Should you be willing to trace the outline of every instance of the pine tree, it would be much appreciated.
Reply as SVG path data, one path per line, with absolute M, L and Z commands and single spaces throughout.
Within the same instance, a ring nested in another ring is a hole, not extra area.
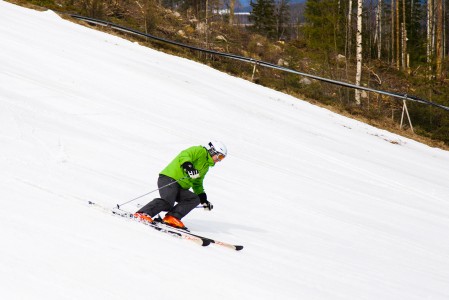
M 336 53 L 344 49 L 345 40 L 344 23 L 345 13 L 343 10 L 339 10 L 340 4 L 338 0 L 307 0 L 304 16 L 306 20 L 306 24 L 303 29 L 305 36 L 310 47 L 323 52 L 327 56 L 332 52 Z
M 249 18 L 252 23 L 253 21 L 253 29 L 257 32 L 268 37 L 274 37 L 276 30 L 275 7 L 274 0 L 257 0 L 257 2 L 254 2 L 251 0 L 250 4 L 252 8 L 252 11 Z

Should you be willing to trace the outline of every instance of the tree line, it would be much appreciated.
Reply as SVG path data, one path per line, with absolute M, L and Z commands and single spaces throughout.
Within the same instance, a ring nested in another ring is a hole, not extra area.
M 449 52 L 449 24 L 448 0 L 429 0 L 425 1 L 409 0 L 307 0 L 304 14 L 305 22 L 295 24 L 289 18 L 288 0 L 252 0 L 251 5 L 253 9 L 251 16 L 254 23 L 254 29 L 260 33 L 276 38 L 286 38 L 285 30 L 295 31 L 294 27 L 299 26 L 309 46 L 313 47 L 322 52 L 324 59 L 335 53 L 343 53 L 349 60 L 358 53 L 366 60 L 378 59 L 389 63 L 397 69 L 409 73 L 415 68 L 424 68 L 429 79 L 446 80 L 447 69 L 444 65 Z

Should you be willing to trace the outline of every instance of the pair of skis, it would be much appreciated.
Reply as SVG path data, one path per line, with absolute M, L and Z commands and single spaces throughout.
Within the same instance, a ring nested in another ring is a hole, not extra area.
M 133 214 L 129 212 L 123 210 L 119 208 L 108 208 L 94 202 L 88 200 L 88 204 L 93 207 L 95 207 L 107 213 L 110 213 L 114 215 L 129 219 L 135 220 L 160 232 L 165 233 L 178 238 L 182 239 L 189 240 L 199 245 L 204 246 L 208 246 L 211 244 L 213 244 L 227 248 L 232 250 L 239 251 L 243 249 L 243 246 L 231 244 L 195 234 L 188 231 L 170 226 L 162 223 L 156 222 L 151 223 L 135 218 Z

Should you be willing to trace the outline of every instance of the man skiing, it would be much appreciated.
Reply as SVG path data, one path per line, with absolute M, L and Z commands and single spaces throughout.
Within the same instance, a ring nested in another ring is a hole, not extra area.
M 157 184 L 159 189 L 160 197 L 154 199 L 137 211 L 134 215 L 135 217 L 148 222 L 153 222 L 153 217 L 163 211 L 168 211 L 162 222 L 174 227 L 182 228 L 186 228 L 181 220 L 185 216 L 194 208 L 201 203 L 206 210 L 212 210 L 213 206 L 208 200 L 203 185 L 203 180 L 209 169 L 227 156 L 227 148 L 221 141 L 212 141 L 204 146 L 193 146 L 182 151 L 160 172 Z M 192 188 L 193 192 L 189 190 Z

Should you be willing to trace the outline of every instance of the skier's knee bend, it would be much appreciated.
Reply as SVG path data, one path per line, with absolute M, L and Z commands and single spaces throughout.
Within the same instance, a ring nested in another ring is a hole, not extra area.
M 160 208 L 162 208 L 162 211 L 168 211 L 172 209 L 175 205 L 174 201 L 173 203 L 172 203 L 168 201 L 167 200 L 162 198 L 158 198 L 158 199 L 160 203 Z

